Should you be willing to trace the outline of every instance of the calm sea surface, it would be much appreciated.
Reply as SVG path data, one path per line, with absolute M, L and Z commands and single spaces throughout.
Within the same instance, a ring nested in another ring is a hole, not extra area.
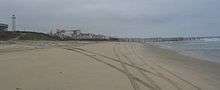
M 182 54 L 190 56 L 201 59 L 220 63 L 220 39 L 218 38 L 214 38 L 210 39 L 205 39 L 196 41 L 192 41 L 176 42 L 163 42 L 158 44 L 163 48 L 165 48 L 169 49 L 174 50 Z

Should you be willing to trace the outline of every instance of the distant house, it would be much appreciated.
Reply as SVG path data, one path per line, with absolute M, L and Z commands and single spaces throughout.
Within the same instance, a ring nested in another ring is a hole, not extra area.
M 94 35 L 95 34 L 87 33 L 81 33 L 79 37 L 79 39 L 92 39 Z
M 81 35 L 81 30 L 68 30 L 72 33 L 70 33 L 71 37 L 75 39 L 79 39 L 80 33 Z
M 0 31 L 7 31 L 8 29 L 8 25 L 6 24 L 0 23 Z
M 108 38 L 104 35 L 98 34 L 99 35 L 95 35 L 94 38 L 95 39 L 106 39 Z
M 108 39 L 110 38 L 104 35 L 100 35 L 102 34 L 97 35 L 92 33 L 81 33 L 80 36 L 79 40 L 80 39 L 86 39 L 99 40 L 103 40 Z

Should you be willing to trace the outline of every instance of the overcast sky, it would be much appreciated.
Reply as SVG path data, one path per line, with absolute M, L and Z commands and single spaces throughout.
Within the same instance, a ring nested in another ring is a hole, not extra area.
M 124 37 L 150 37 L 191 36 L 201 36 L 220 35 L 220 0 L 0 0 L 0 22 L 10 23 L 10 17 L 13 13 L 17 16 L 17 20 L 18 28 L 24 27 L 40 31 L 47 32 L 51 29 L 58 27 L 73 25 L 79 25 L 84 32 L 88 32 L 97 33 L 108 35 Z

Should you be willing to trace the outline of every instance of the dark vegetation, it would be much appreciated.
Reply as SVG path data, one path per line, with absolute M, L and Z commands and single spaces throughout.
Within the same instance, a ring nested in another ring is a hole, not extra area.
M 59 38 L 57 37 L 53 37 L 47 34 L 35 32 L 23 31 L 1 31 L 0 34 L 0 39 L 1 41 L 12 40 L 59 40 Z

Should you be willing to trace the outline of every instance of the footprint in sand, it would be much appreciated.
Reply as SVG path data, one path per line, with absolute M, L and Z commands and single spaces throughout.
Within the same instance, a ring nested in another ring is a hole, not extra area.
M 16 88 L 16 90 L 22 90 L 22 88 Z

